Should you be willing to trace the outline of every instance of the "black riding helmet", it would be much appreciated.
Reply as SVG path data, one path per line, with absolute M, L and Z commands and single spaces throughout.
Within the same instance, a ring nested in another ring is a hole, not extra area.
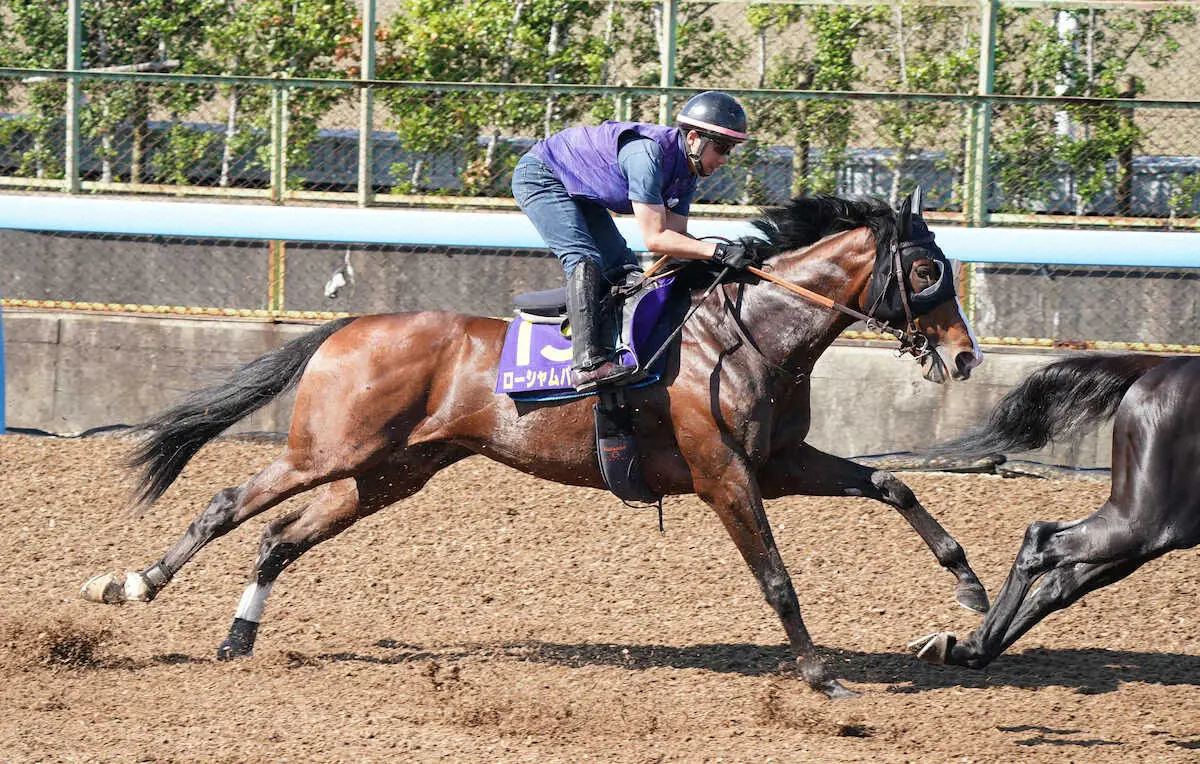
M 688 155 L 694 167 L 701 173 L 700 155 L 709 140 L 727 144 L 738 144 L 749 139 L 746 113 L 740 103 L 730 95 L 719 91 L 705 91 L 694 96 L 686 103 L 679 113 L 677 120 L 680 127 L 685 130 L 696 130 L 704 139 L 697 153 Z

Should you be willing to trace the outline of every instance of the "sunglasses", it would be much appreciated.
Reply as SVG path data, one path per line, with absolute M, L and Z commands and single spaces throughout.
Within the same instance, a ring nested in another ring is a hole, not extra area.
M 721 155 L 729 155 L 733 150 L 737 144 L 713 139 L 710 142 L 716 152 Z

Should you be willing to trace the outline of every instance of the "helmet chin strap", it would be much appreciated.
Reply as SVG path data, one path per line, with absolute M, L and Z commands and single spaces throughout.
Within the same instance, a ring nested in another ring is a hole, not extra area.
M 711 139 L 705 136 L 701 136 L 698 150 L 694 153 L 688 151 L 687 156 L 693 168 L 698 176 L 703 177 L 707 177 L 711 175 L 713 171 L 706 171 L 701 161 L 701 157 L 707 145 Z

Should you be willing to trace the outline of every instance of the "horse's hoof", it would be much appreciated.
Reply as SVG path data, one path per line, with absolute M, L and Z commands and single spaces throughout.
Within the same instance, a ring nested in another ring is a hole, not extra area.
M 978 582 L 971 583 L 960 583 L 955 586 L 955 598 L 957 603 L 966 609 L 982 614 L 987 613 L 990 607 L 989 599 L 983 586 Z
M 107 604 L 121 604 L 127 601 L 140 601 L 147 602 L 152 599 L 149 585 L 141 574 L 134 572 L 108 573 L 95 576 L 85 582 L 80 591 L 81 598 L 91 602 Z
M 950 632 L 938 632 L 923 636 L 913 641 L 908 644 L 909 649 L 916 653 L 917 658 L 925 662 L 935 665 L 945 665 L 952 649 L 956 643 L 956 636 Z
M 252 656 L 252 649 L 244 649 L 228 640 L 219 646 L 216 657 L 218 661 L 230 661 L 242 658 L 247 658 Z
M 218 661 L 226 661 L 252 656 L 259 623 L 235 617 L 226 640 L 218 647 L 217 656 Z
M 835 679 L 829 679 L 820 690 L 831 700 L 845 700 L 861 697 L 860 693 L 851 690 L 847 688 Z

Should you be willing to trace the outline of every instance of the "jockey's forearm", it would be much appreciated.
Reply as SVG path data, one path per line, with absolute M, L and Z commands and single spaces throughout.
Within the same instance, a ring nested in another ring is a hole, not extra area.
M 704 259 L 711 258 L 715 249 L 715 243 L 696 239 L 685 233 L 666 229 L 652 234 L 643 233 L 643 240 L 648 250 L 656 255 L 684 259 Z

